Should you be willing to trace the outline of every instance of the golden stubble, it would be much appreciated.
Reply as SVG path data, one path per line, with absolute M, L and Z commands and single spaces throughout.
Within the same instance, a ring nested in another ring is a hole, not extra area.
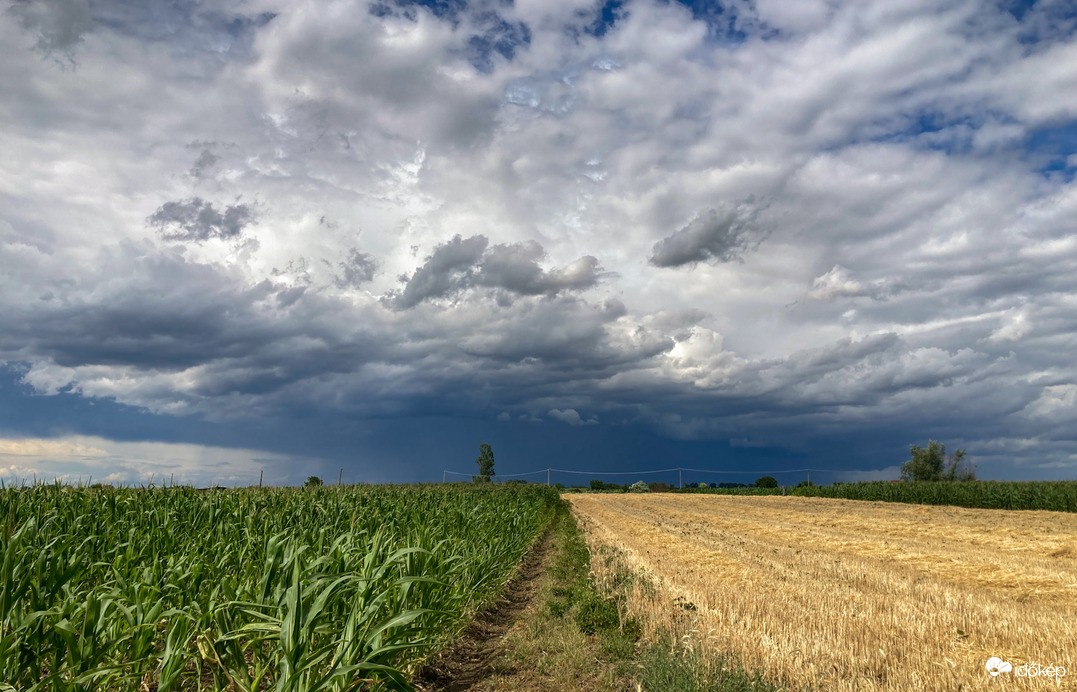
M 798 497 L 655 494 L 567 494 L 591 545 L 596 576 L 616 568 L 610 554 L 659 585 L 657 591 L 637 587 L 628 608 L 648 626 L 690 634 L 685 641 L 707 653 L 736 654 L 745 666 L 763 670 L 768 678 L 791 686 L 835 690 L 1002 690 L 1077 689 L 1077 515 L 1052 512 L 982 510 Z M 1062 679 L 989 677 L 984 664 L 993 655 L 1013 663 L 1066 666 L 1068 674 Z M 672 604 L 693 604 L 694 611 Z

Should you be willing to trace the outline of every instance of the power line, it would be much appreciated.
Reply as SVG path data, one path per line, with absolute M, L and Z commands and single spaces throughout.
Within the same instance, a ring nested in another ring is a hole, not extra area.
M 811 471 L 818 472 L 825 472 L 842 473 L 850 471 L 849 469 L 840 470 L 811 468 L 789 469 L 774 471 L 744 471 L 722 470 L 707 470 L 699 469 L 683 468 L 679 470 L 703 473 L 740 474 L 763 474 L 778 473 L 807 472 Z
M 772 470 L 755 470 L 751 471 L 741 470 L 707 469 L 699 469 L 683 467 L 673 467 L 664 469 L 653 470 L 623 471 L 572 470 L 552 468 L 546 468 L 528 472 L 509 474 L 496 474 L 495 478 L 507 478 L 545 474 L 550 472 L 583 475 L 603 476 L 614 475 L 637 475 L 680 472 L 715 474 L 745 474 L 749 475 L 758 474 L 777 474 L 814 472 L 841 473 L 849 471 L 849 469 L 840 470 L 830 469 L 807 468 Z M 443 473 L 460 476 L 471 476 L 476 474 L 444 470 Z
M 680 469 L 675 468 L 662 469 L 649 471 L 617 472 L 601 471 L 582 471 L 558 469 L 549 469 L 554 472 L 587 475 L 635 475 L 673 472 Z
M 541 469 L 541 470 L 529 472 L 512 474 L 494 474 L 493 478 L 506 478 L 543 474 L 547 473 L 548 469 Z M 453 472 L 455 471 L 444 470 L 442 473 L 460 476 L 473 476 L 478 474 L 473 473 Z

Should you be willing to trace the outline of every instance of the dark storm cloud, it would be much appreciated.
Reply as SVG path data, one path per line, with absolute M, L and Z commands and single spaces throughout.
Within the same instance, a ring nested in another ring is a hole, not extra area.
M 101 272 L 118 282 L 116 290 L 92 295 L 71 294 L 63 301 L 48 301 L 23 309 L 5 310 L 0 318 L 0 352 L 3 359 L 18 359 L 23 353 L 48 370 L 59 367 L 74 387 L 90 396 L 110 396 L 112 377 L 98 378 L 103 369 L 123 372 L 142 382 L 124 395 L 123 400 L 153 409 L 192 410 L 203 406 L 210 416 L 228 415 L 230 398 L 264 398 L 264 405 L 283 411 L 271 394 L 299 381 L 355 371 L 367 363 L 408 357 L 408 349 L 399 347 L 388 353 L 380 345 L 394 341 L 369 320 L 364 320 L 349 303 L 313 292 L 264 281 L 251 286 L 221 267 L 188 261 L 180 254 L 160 254 L 128 245 L 126 255 L 106 257 L 101 262 Z M 262 409 L 250 400 L 251 412 Z
M 758 208 L 750 201 L 737 205 L 728 204 L 701 211 L 686 227 L 654 244 L 650 264 L 660 267 L 674 267 L 708 261 L 730 262 L 738 259 L 755 238 Z
M 83 35 L 94 27 L 88 3 L 80 0 L 18 0 L 7 10 L 7 14 L 16 19 L 20 27 L 25 31 L 36 37 L 35 50 L 47 55 L 56 55 L 64 57 L 69 63 L 74 64 L 74 50 L 83 40 Z
M 158 0 L 111 0 L 91 2 L 84 0 L 17 0 L 8 10 L 22 29 L 37 39 L 34 49 L 46 55 L 63 58 L 65 62 L 75 66 L 76 49 L 84 40 L 84 35 L 98 28 L 123 34 L 145 41 L 169 41 L 185 51 L 201 51 L 218 55 L 245 54 L 249 51 L 254 31 L 272 21 L 276 15 L 270 12 L 250 16 L 215 8 L 205 8 L 195 2 L 162 2 Z
M 39 299 L 31 295 L 0 313 L 0 360 L 23 360 L 32 364 L 25 379 L 41 392 L 74 391 L 87 397 L 110 397 L 157 412 L 199 413 L 210 419 L 305 416 L 313 410 L 369 416 L 483 410 L 491 392 L 513 409 L 525 405 L 528 391 L 547 398 L 541 411 L 559 407 L 559 394 L 570 375 L 590 381 L 667 351 L 673 344 L 659 335 L 633 334 L 627 342 L 618 335 L 617 322 L 625 316 L 625 307 L 617 302 L 596 306 L 570 296 L 523 297 L 506 306 L 483 296 L 448 307 L 425 302 L 416 317 L 402 320 L 379 302 L 357 304 L 324 286 L 288 284 L 288 273 L 252 284 L 225 266 L 193 261 L 177 248 L 161 252 L 150 243 L 128 243 L 100 252 L 91 275 L 82 274 L 77 282 L 56 280 Z M 426 268 L 468 267 L 481 276 L 481 241 L 445 243 Z M 579 284 L 571 271 L 517 277 L 501 274 L 490 281 L 531 291 Z M 356 272 L 368 271 L 369 258 L 356 250 L 349 259 Z M 87 293 L 78 288 L 82 282 L 99 288 Z M 516 266 L 502 255 L 498 267 Z
M 334 283 L 339 288 L 354 288 L 373 279 L 377 268 L 377 263 L 374 257 L 355 248 L 351 248 L 348 253 L 348 257 L 338 265 L 340 273 L 335 276 Z
M 194 197 L 183 201 L 166 203 L 160 207 L 147 220 L 150 225 L 157 227 L 164 239 L 201 242 L 214 238 L 225 239 L 238 237 L 245 227 L 257 220 L 253 209 L 247 204 L 228 205 L 222 212 L 208 202 L 198 197 Z
M 522 301 L 487 315 L 482 328 L 468 332 L 463 326 L 455 336 L 464 352 L 499 366 L 514 365 L 514 370 L 503 373 L 511 377 L 523 374 L 522 370 L 531 370 L 537 381 L 543 381 L 553 390 L 575 387 L 583 381 L 591 382 L 611 376 L 620 368 L 630 369 L 672 349 L 673 341 L 664 335 L 642 328 L 634 329 L 627 339 L 615 329 L 617 320 L 625 316 L 625 306 L 615 299 L 596 306 L 575 296 L 561 296 L 551 300 Z
M 489 243 L 485 236 L 479 235 L 464 239 L 458 234 L 446 243 L 439 245 L 422 266 L 409 278 L 403 292 L 394 300 L 398 306 L 404 308 L 412 307 L 429 298 L 444 296 L 467 285 L 473 275 L 475 267 Z
M 217 267 L 189 262 L 176 255 L 144 254 L 131 247 L 127 249 L 140 259 L 138 267 L 126 264 L 131 256 L 107 258 L 102 267 L 127 286 L 123 291 L 100 298 L 72 295 L 63 304 L 50 302 L 6 323 L 3 346 L 13 350 L 21 340 L 60 366 L 73 367 L 90 364 L 132 366 L 137 368 L 177 370 L 220 358 L 241 358 L 257 352 L 260 346 L 277 338 L 279 325 L 261 323 L 257 304 L 274 297 L 274 289 L 265 283 L 249 287 L 237 284 Z M 28 322 L 24 328 L 17 325 L 22 319 Z
M 189 172 L 192 177 L 199 178 L 203 176 L 205 172 L 216 164 L 221 159 L 208 149 L 203 149 Z
M 594 286 L 598 281 L 601 273 L 597 259 L 592 256 L 585 256 L 563 269 L 546 271 L 539 266 L 539 262 L 545 258 L 545 252 L 540 244 L 534 241 L 494 246 L 486 253 L 475 281 L 481 285 L 502 288 L 521 295 L 535 295 L 555 293 L 562 290 L 582 290 Z
M 468 288 L 477 286 L 500 289 L 520 296 L 553 295 L 566 290 L 582 290 L 595 286 L 603 275 L 597 259 L 591 256 L 586 256 L 561 269 L 545 270 L 538 263 L 546 257 L 542 246 L 535 242 L 496 245 L 488 249 L 488 239 L 481 234 L 465 239 L 458 235 L 449 241 L 438 246 L 421 267 L 408 279 L 403 291 L 393 297 L 393 303 L 399 308 L 410 308 L 427 299 L 445 297 Z

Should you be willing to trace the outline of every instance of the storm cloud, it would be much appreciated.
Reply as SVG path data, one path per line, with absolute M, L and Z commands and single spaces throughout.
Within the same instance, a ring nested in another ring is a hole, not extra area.
M 577 3 L 345 3 L 323 12 L 277 3 L 95 2 L 7 2 L 0 28 L 4 160 L 0 162 L 0 371 L 0 433 L 7 437 L 165 435 L 250 451 L 264 443 L 267 457 L 396 472 L 411 480 L 441 477 L 427 425 L 458 437 L 470 465 L 475 440 L 502 435 L 498 467 L 560 454 L 567 464 L 650 467 L 668 456 L 695 454 L 706 463 L 804 465 L 843 450 L 832 479 L 863 477 L 902 462 L 909 443 L 935 438 L 968 451 L 988 478 L 1077 476 L 1076 320 L 1077 23 L 1061 2 L 1035 2 L 1019 9 L 988 2 L 726 3 L 721 13 L 678 2 L 630 0 L 615 14 Z M 117 464 L 131 478 L 153 455 Z
M 94 27 L 89 4 L 82 0 L 41 0 L 40 2 L 20 1 L 10 5 L 4 13 L 15 19 L 22 28 L 36 38 L 35 49 L 45 55 L 61 58 L 69 65 L 75 66 L 75 49 L 83 40 L 83 35 Z
M 164 239 L 201 242 L 214 238 L 223 239 L 237 238 L 244 228 L 254 222 L 256 217 L 252 208 L 246 204 L 229 205 L 219 211 L 213 204 L 197 197 L 182 201 L 165 203 L 148 218 L 148 223 L 158 229 Z
M 726 204 L 701 211 L 690 223 L 675 233 L 661 240 L 654 245 L 649 263 L 659 267 L 673 267 L 707 261 L 731 262 L 740 258 L 747 247 L 758 239 L 756 220 L 758 210 L 751 201 L 739 204 Z
M 335 285 L 339 288 L 355 288 L 372 280 L 377 269 L 377 261 L 371 254 L 361 252 L 355 248 L 350 248 L 346 259 L 338 264 L 340 272 L 334 280 Z
M 484 235 L 477 235 L 465 239 L 458 235 L 438 246 L 425 262 L 407 279 L 404 289 L 393 297 L 393 303 L 400 308 L 410 308 L 425 300 L 448 296 L 472 287 L 483 287 L 503 290 L 519 296 L 554 295 L 561 291 L 582 290 L 594 287 L 603 276 L 598 260 L 591 256 L 585 256 L 560 269 L 544 270 L 539 263 L 547 256 L 542 246 L 533 241 L 488 247 L 489 241 Z

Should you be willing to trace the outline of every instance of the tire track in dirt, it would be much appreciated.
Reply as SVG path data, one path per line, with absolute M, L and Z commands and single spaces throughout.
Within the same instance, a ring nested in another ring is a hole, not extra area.
M 494 667 L 505 650 L 504 637 L 539 592 L 539 582 L 549 565 L 553 543 L 551 522 L 543 535 L 526 554 L 514 577 L 510 579 L 499 599 L 476 617 L 459 638 L 420 670 L 415 681 L 416 689 L 422 692 L 463 692 L 471 689 L 500 671 Z

